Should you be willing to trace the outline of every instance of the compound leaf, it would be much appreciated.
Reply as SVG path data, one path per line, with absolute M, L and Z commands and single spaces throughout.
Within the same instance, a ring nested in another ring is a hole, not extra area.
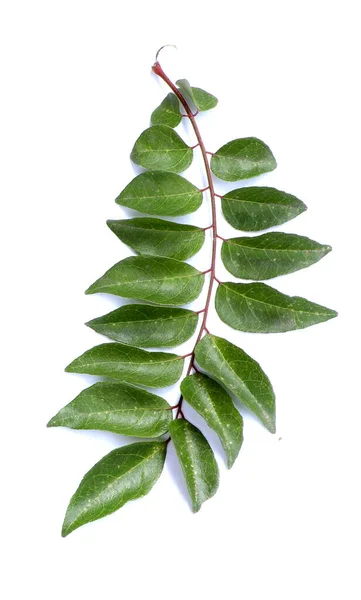
M 260 175 L 266 173 L 275 169 L 277 165 L 276 161 L 271 151 L 267 145 L 259 139 L 252 137 L 233 140 L 221 147 L 211 158 L 211 168 L 213 173 L 222 180 L 229 181 L 235 181 Z
M 181 122 L 182 118 L 180 111 L 179 101 L 177 97 L 171 91 L 164 99 L 161 103 L 153 112 L 151 116 L 151 121 L 152 125 L 165 125 L 173 128 L 177 126 Z
M 131 153 L 131 158 L 133 162 L 145 168 L 179 173 L 185 170 L 191 165 L 193 158 L 193 151 L 172 128 L 165 125 L 155 125 L 142 132 L 135 144 Z

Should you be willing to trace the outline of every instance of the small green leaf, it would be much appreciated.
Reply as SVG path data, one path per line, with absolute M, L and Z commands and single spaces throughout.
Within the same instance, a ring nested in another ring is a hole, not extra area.
M 119 434 L 138 437 L 157 437 L 166 433 L 172 418 L 171 410 L 167 402 L 162 398 L 146 391 L 124 383 L 99 382 L 84 390 L 71 402 L 58 412 L 48 423 L 48 427 L 67 427 L 75 429 L 89 429 L 110 431 Z
M 179 216 L 188 214 L 197 210 L 202 205 L 202 192 L 185 178 L 173 173 L 169 173 L 164 171 L 150 171 L 141 174 L 134 178 L 116 199 L 117 203 L 128 208 L 151 215 L 166 216 Z
M 112 267 L 99 279 L 86 290 L 86 294 L 99 293 L 108 293 L 130 298 L 142 299 L 156 304 L 175 305 L 190 303 L 198 297 L 202 289 L 205 276 L 189 264 L 163 257 L 149 257 L 137 256 L 124 259 Z
M 275 396 L 270 381 L 257 362 L 239 348 L 222 338 L 207 334 L 196 346 L 195 355 L 197 362 L 210 376 L 215 378 L 238 397 L 261 421 L 271 433 L 275 433 Z
M 211 428 L 216 432 L 220 439 L 227 457 L 228 469 L 232 466 L 239 453 L 243 440 L 243 419 L 235 407 L 231 398 L 225 390 L 216 382 L 205 375 L 201 374 L 195 374 L 186 377 L 181 384 L 181 392 L 186 402 L 200 414 Z
M 335 311 L 296 296 L 288 296 L 263 283 L 251 283 L 247 284 L 226 282 L 221 284 L 217 290 L 215 303 L 217 312 L 221 320 L 233 328 L 244 332 L 265 333 L 276 333 L 305 328 L 328 320 L 337 316 Z
M 186 341 L 194 334 L 198 321 L 198 314 L 186 309 L 162 307 L 138 304 L 129 304 L 121 307 L 101 317 L 95 319 L 85 324 L 97 332 L 117 341 L 132 346 L 137 346 L 145 348 L 152 347 L 174 347 Z
M 129 501 L 145 496 L 151 489 L 158 479 L 163 469 L 166 453 L 166 443 L 155 442 L 143 442 L 131 444 L 114 450 L 104 457 L 88 471 L 82 480 L 77 490 L 71 499 L 65 517 L 62 530 L 63 538 L 79 527 L 89 522 L 96 520 L 112 513 L 120 508 Z
M 212 450 L 203 434 L 194 426 L 185 419 L 177 419 L 172 421 L 169 427 L 169 431 L 179 460 L 183 471 L 187 487 L 192 503 L 193 512 L 198 512 L 203 502 L 210 498 L 216 493 L 219 483 L 219 470 Z
M 263 280 L 294 272 L 314 264 L 331 251 L 331 246 L 322 245 L 306 237 L 278 232 L 273 232 L 254 237 L 242 237 L 226 240 L 222 245 L 221 255 L 224 265 L 231 274 L 242 279 Z
M 198 252 L 204 243 L 205 235 L 204 230 L 194 226 L 184 224 L 180 224 L 163 220 L 147 217 L 149 218 L 140 218 L 120 220 L 112 220 L 106 221 L 109 227 L 119 239 L 139 253 L 143 255 L 160 256 L 171 258 L 183 261 L 189 258 Z
M 222 199 L 222 209 L 224 216 L 228 223 L 238 230 L 249 231 L 258 231 L 282 224 L 296 217 L 307 209 L 306 205 L 294 196 L 270 187 L 260 187 L 253 186 L 233 190 L 224 195 Z
M 187 79 L 181 79 L 176 82 L 178 87 L 187 100 L 190 100 L 193 105 L 200 111 L 205 111 L 209 110 L 213 108 L 217 105 L 218 101 L 216 97 L 200 88 L 195 87 L 191 87 Z
M 69 372 L 90 374 L 114 378 L 128 383 L 142 385 L 149 387 L 166 387 L 175 384 L 182 374 L 184 361 L 180 356 L 174 354 L 161 352 L 151 352 L 118 343 L 105 343 L 97 346 L 87 351 L 72 362 L 65 370 Z
M 165 125 L 173 128 L 177 126 L 181 122 L 182 118 L 180 111 L 179 101 L 177 97 L 173 93 L 169 93 L 164 99 L 161 103 L 153 112 L 151 116 L 151 121 L 152 125 Z
M 222 146 L 211 158 L 211 168 L 213 173 L 222 180 L 229 181 L 234 181 L 257 176 L 275 169 L 277 165 L 276 161 L 271 151 L 267 145 L 257 138 L 250 137 L 248 138 L 236 139 Z
M 172 128 L 164 125 L 154 125 L 146 130 L 140 135 L 135 144 L 131 153 L 131 160 L 135 163 L 145 168 L 179 173 L 185 170 L 191 165 L 193 158 L 193 151 Z

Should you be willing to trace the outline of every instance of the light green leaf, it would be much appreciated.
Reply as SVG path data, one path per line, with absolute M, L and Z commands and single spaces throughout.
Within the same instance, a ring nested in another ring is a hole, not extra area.
M 260 236 L 233 238 L 225 241 L 222 245 L 221 255 L 224 265 L 231 274 L 242 279 L 265 280 L 282 275 L 294 272 L 314 264 L 331 251 L 331 246 L 322 245 L 306 237 L 278 232 L 271 232 Z
M 48 427 L 67 427 L 75 429 L 90 429 L 110 431 L 119 434 L 138 437 L 157 437 L 166 433 L 172 418 L 172 413 L 168 404 L 163 398 L 125 383 L 99 382 L 84 390 L 71 402 L 58 412 L 48 423 Z
M 148 347 L 174 347 L 186 341 L 194 334 L 198 321 L 198 314 L 187 309 L 162 307 L 138 304 L 129 304 L 121 307 L 101 317 L 92 320 L 85 324 L 97 332 L 117 341 L 131 346 Z
M 277 165 L 276 161 L 271 151 L 267 145 L 257 138 L 250 137 L 248 138 L 236 139 L 222 146 L 211 158 L 211 169 L 214 174 L 221 179 L 227 181 L 234 181 L 257 176 L 275 169 Z
M 184 361 L 180 356 L 174 354 L 161 352 L 151 352 L 118 343 L 105 343 L 97 346 L 87 351 L 71 363 L 65 370 L 68 372 L 81 373 L 110 377 L 129 383 L 143 385 L 149 387 L 166 387 L 175 384 L 182 374 Z
M 143 255 L 160 256 L 171 258 L 183 261 L 189 258 L 198 252 L 204 243 L 205 235 L 204 230 L 194 226 L 184 224 L 180 224 L 150 217 L 121 220 L 112 220 L 106 221 L 109 227 L 119 239 L 139 253 Z
M 86 290 L 86 294 L 99 293 L 108 293 L 130 298 L 137 298 L 157 304 L 171 305 L 188 304 L 198 297 L 202 289 L 204 281 L 204 275 L 194 268 L 186 263 L 163 257 L 147 257 L 137 256 L 124 259 L 112 267 L 99 279 Z
M 196 346 L 195 355 L 198 365 L 232 392 L 256 415 L 271 433 L 275 433 L 275 396 L 270 381 L 257 362 L 239 348 L 222 338 L 207 334 Z
M 215 303 L 217 312 L 222 321 L 234 328 L 245 332 L 264 333 L 276 333 L 305 328 L 328 320 L 337 316 L 335 311 L 296 296 L 288 296 L 263 283 L 251 283 L 247 284 L 226 282 L 220 285 L 217 290 Z
M 216 382 L 205 375 L 201 374 L 195 374 L 186 377 L 181 384 L 181 392 L 186 402 L 200 414 L 211 428 L 216 432 L 219 437 L 227 457 L 228 469 L 232 466 L 239 453 L 243 440 L 243 419 L 235 407 L 231 398 L 225 390 Z
M 179 101 L 177 97 L 173 93 L 169 93 L 164 99 L 161 103 L 153 112 L 151 116 L 151 121 L 152 125 L 165 125 L 173 128 L 177 126 L 181 122 L 182 118 L 180 111 Z
M 218 101 L 216 97 L 200 88 L 195 87 L 191 87 L 187 79 L 181 79 L 176 82 L 179 89 L 182 93 L 185 96 L 186 100 L 190 100 L 193 105 L 200 111 L 205 111 L 209 110 L 213 108 L 217 105 Z
M 166 216 L 179 216 L 188 214 L 197 210 L 202 205 L 202 192 L 185 178 L 173 173 L 169 173 L 164 171 L 150 171 L 141 174 L 134 178 L 116 199 L 117 203 L 128 208 L 151 215 Z
M 71 499 L 65 516 L 62 531 L 64 537 L 79 527 L 89 522 L 96 520 L 112 513 L 120 508 L 129 501 L 145 496 L 149 492 L 160 476 L 163 469 L 166 453 L 166 442 L 143 442 L 131 444 L 114 450 L 100 460 L 83 478 L 77 490 Z
M 131 153 L 131 160 L 135 163 L 145 168 L 179 173 L 185 170 L 191 165 L 193 158 L 193 151 L 172 128 L 164 125 L 154 125 L 146 130 L 140 135 L 135 144 Z
M 260 187 L 252 186 L 233 190 L 224 195 L 222 199 L 222 209 L 224 216 L 228 223 L 238 230 L 249 231 L 258 231 L 282 224 L 296 217 L 307 209 L 306 205 L 293 195 L 278 190 L 270 187 Z
M 198 512 L 201 507 L 202 503 L 214 495 L 218 489 L 219 481 L 219 470 L 212 450 L 203 434 L 194 426 L 185 419 L 177 419 L 172 421 L 169 427 L 169 431 L 179 460 L 183 471 L 188 491 L 191 499 L 193 512 Z

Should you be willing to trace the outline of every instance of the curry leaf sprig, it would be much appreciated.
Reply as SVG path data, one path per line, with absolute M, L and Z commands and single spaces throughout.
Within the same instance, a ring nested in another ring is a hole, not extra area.
M 213 451 L 205 436 L 186 417 L 186 404 L 190 405 L 217 434 L 221 442 L 229 468 L 234 464 L 243 442 L 243 419 L 233 400 L 233 396 L 252 412 L 271 433 L 276 431 L 275 395 L 270 381 L 258 363 L 237 346 L 209 331 L 208 318 L 215 286 L 215 310 L 221 320 L 232 328 L 245 332 L 275 333 L 304 328 L 334 318 L 337 312 L 296 296 L 288 296 L 262 281 L 303 269 L 319 261 L 332 249 L 302 236 L 273 231 L 259 235 L 224 239 L 217 231 L 217 203 L 220 202 L 225 219 L 234 229 L 246 232 L 259 232 L 285 223 L 304 211 L 307 207 L 295 196 L 271 187 L 257 186 L 237 188 L 221 196 L 215 190 L 213 175 L 225 181 L 234 182 L 266 173 L 276 169 L 276 161 L 269 147 L 259 139 L 251 137 L 232 140 L 213 153 L 206 150 L 196 119 L 198 112 L 213 109 L 217 103 L 216 97 L 182 79 L 173 84 L 157 60 L 152 71 L 165 82 L 171 90 L 151 117 L 151 126 L 139 136 L 131 153 L 132 162 L 146 169 L 131 181 L 116 199 L 117 204 L 147 215 L 134 218 L 107 221 L 111 231 L 137 254 L 117 263 L 87 289 L 86 294 L 109 293 L 136 301 L 90 321 L 86 325 L 113 340 L 86 351 L 66 368 L 67 372 L 84 373 L 110 378 L 86 389 L 49 421 L 48 427 L 63 426 L 75 429 L 97 429 L 148 440 L 130 444 L 114 450 L 103 458 L 86 474 L 69 503 L 62 530 L 64 536 L 84 524 L 110 514 L 129 501 L 147 494 L 161 475 L 169 442 L 173 443 L 183 472 L 194 512 L 218 490 L 219 472 Z M 205 192 L 210 200 L 212 223 L 205 228 L 169 221 L 163 217 L 177 217 L 195 212 L 201 206 Z M 191 165 L 196 146 L 202 155 L 207 186 L 203 191 L 179 174 Z M 202 272 L 185 262 L 201 249 L 208 229 L 213 237 L 210 263 Z M 171 406 L 163 398 L 140 387 L 160 388 L 172 385 L 181 379 L 186 365 L 186 373 L 180 385 L 180 395 L 176 406 Z M 216 275 L 216 250 L 220 240 L 223 265 L 235 277 L 250 283 L 221 282 Z M 184 118 L 188 118 L 198 143 L 190 147 L 174 129 Z M 194 334 L 197 341 L 184 357 L 166 350 L 189 340 Z M 208 274 L 205 306 L 198 311 L 183 307 L 198 299 Z

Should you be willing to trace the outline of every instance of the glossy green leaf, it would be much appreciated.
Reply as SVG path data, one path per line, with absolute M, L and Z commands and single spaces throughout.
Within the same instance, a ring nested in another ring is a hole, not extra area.
M 141 174 L 134 178 L 116 199 L 117 203 L 128 208 L 151 215 L 166 216 L 179 216 L 188 214 L 197 210 L 202 205 L 202 192 L 185 178 L 179 175 L 162 171 L 150 171 Z
M 145 168 L 179 173 L 185 170 L 191 165 L 193 158 L 193 151 L 173 129 L 165 125 L 154 125 L 146 130 L 140 135 L 135 144 L 131 153 L 131 158 L 133 162 Z
M 219 437 L 227 457 L 228 469 L 232 466 L 239 453 L 243 440 L 243 420 L 239 412 L 235 407 L 231 398 L 227 392 L 216 382 L 203 374 L 195 374 L 186 377 L 182 382 L 181 387 L 181 392 L 186 402 L 200 414 L 211 428 L 216 432 Z
M 198 321 L 197 313 L 181 308 L 174 308 L 162 307 L 140 304 L 129 304 L 121 307 L 101 317 L 89 321 L 86 325 L 98 332 L 124 344 L 146 348 L 151 347 L 174 347 L 186 341 L 194 334 Z
M 48 423 L 48 427 L 67 427 L 75 429 L 89 429 L 110 431 L 119 434 L 138 437 L 157 437 L 167 432 L 172 416 L 168 403 L 161 397 L 125 383 L 99 382 L 84 390 L 71 402 L 59 411 Z
M 202 289 L 204 281 L 204 275 L 194 268 L 186 263 L 163 257 L 148 257 L 138 256 L 124 259 L 112 267 L 99 279 L 86 290 L 86 294 L 99 293 L 108 293 L 130 298 L 142 299 L 156 304 L 171 305 L 187 304 L 196 299 L 199 295 Z
M 160 256 L 171 258 L 183 261 L 189 258 L 198 252 L 204 243 L 205 235 L 204 230 L 194 226 L 184 224 L 180 224 L 164 220 L 147 217 L 148 218 L 140 218 L 120 220 L 112 220 L 106 221 L 109 227 L 119 239 L 139 253 L 143 255 Z
M 176 82 L 178 87 L 187 100 L 190 100 L 193 105 L 200 111 L 205 111 L 209 110 L 213 108 L 217 105 L 218 101 L 216 97 L 200 88 L 195 87 L 191 87 L 187 79 L 181 79 Z
M 244 284 L 227 282 L 220 285 L 217 290 L 215 303 L 217 312 L 221 320 L 233 328 L 244 332 L 265 333 L 276 333 L 305 328 L 328 320 L 337 316 L 335 311 L 296 296 L 288 296 L 263 283 L 252 283 Z
M 197 344 L 195 352 L 196 360 L 200 367 L 231 391 L 255 414 L 271 433 L 275 433 L 275 396 L 270 381 L 257 362 L 248 355 L 241 349 L 224 339 L 213 335 L 207 335 Z
M 151 121 L 152 125 L 165 125 L 173 128 L 177 126 L 181 122 L 182 118 L 180 111 L 179 101 L 177 97 L 173 93 L 169 93 L 164 99 L 161 103 L 153 112 L 151 116 Z
M 163 352 L 151 352 L 119 343 L 105 343 L 97 346 L 87 351 L 76 359 L 66 368 L 66 372 L 82 373 L 109 377 L 121 380 L 128 383 L 143 385 L 149 387 L 167 387 L 177 382 L 182 373 L 184 360 L 177 355 Z
M 306 237 L 278 232 L 272 232 L 254 237 L 242 237 L 226 240 L 222 245 L 221 255 L 224 265 L 231 274 L 242 279 L 263 280 L 294 272 L 314 264 L 331 251 L 331 246 L 322 245 Z
M 211 158 L 211 169 L 214 174 L 221 179 L 227 181 L 234 181 L 257 176 L 275 169 L 277 165 L 276 161 L 271 151 L 267 145 L 257 138 L 250 137 L 248 138 L 236 139 L 222 146 Z
M 169 431 L 180 463 L 183 471 L 188 491 L 191 499 L 193 512 L 198 512 L 203 502 L 210 498 L 216 493 L 219 483 L 219 470 L 212 450 L 203 434 L 193 425 L 184 419 L 177 419 L 172 421 L 169 427 Z
M 252 186 L 233 190 L 224 195 L 222 199 L 222 209 L 224 216 L 228 223 L 238 230 L 249 231 L 258 231 L 282 224 L 296 217 L 307 209 L 306 205 L 293 195 L 278 190 L 270 187 L 260 187 Z
M 166 443 L 153 441 L 134 443 L 114 450 L 100 460 L 83 478 L 77 490 L 71 499 L 65 516 L 62 531 L 64 537 L 79 527 L 89 522 L 96 520 L 112 513 L 120 508 L 129 501 L 145 496 L 151 489 L 158 479 L 163 469 L 166 453 Z

